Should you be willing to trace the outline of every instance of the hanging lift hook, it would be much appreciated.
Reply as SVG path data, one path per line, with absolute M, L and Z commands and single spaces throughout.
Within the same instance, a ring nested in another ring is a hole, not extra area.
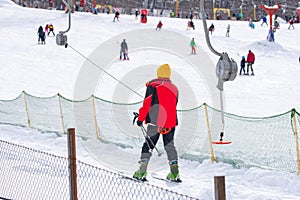
M 68 7 L 69 21 L 68 29 L 65 31 L 61 31 L 57 34 L 56 39 L 56 44 L 61 46 L 64 45 L 66 49 L 68 47 L 67 38 L 66 34 L 65 36 L 64 34 L 68 32 L 70 30 L 71 26 L 71 17 L 72 7 L 71 9 L 72 0 L 68 0 L 68 3 L 64 0 L 61 1 Z
M 222 127 L 220 135 L 220 141 L 216 143 L 219 144 L 228 144 L 229 141 L 227 141 L 223 142 L 224 131 L 225 123 L 224 117 L 223 94 L 223 86 L 224 82 L 229 81 L 233 81 L 235 78 L 237 74 L 237 68 L 238 70 L 237 64 L 234 60 L 229 58 L 228 54 L 225 52 L 221 53 L 216 51 L 212 46 L 210 42 L 209 35 L 207 27 L 205 12 L 204 5 L 204 0 L 200 0 L 200 10 L 202 15 L 202 19 L 204 30 L 206 42 L 211 52 L 220 57 L 216 67 L 216 74 L 218 78 L 218 82 L 217 87 L 220 91 L 221 112 L 222 123 Z

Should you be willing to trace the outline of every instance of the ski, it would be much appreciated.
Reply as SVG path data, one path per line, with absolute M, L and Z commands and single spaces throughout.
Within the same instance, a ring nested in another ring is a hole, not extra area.
M 178 178 L 179 179 L 172 181 L 174 180 L 170 180 L 166 178 L 162 178 L 158 175 L 155 173 L 153 173 L 151 174 L 152 178 L 163 181 L 173 183 L 181 183 L 182 181 L 182 180 Z
M 149 181 L 145 178 L 144 178 L 140 180 L 141 179 L 136 179 L 136 178 L 125 175 L 126 174 L 122 172 L 118 172 L 118 173 L 121 177 L 119 178 L 124 179 L 140 182 L 147 182 Z
M 149 181 L 145 178 L 141 179 L 142 180 L 131 177 L 125 176 L 122 175 L 121 179 L 125 179 L 135 181 L 145 183 L 143 182 L 147 182 Z

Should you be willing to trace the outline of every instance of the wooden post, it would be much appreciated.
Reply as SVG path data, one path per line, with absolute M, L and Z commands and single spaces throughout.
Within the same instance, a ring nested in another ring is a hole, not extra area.
M 70 196 L 70 200 L 78 200 L 77 193 L 77 180 L 76 161 L 76 152 L 75 133 L 75 128 L 69 128 L 67 132 L 68 146 L 68 152 L 69 170 L 69 182 Z
M 294 129 L 294 133 L 296 144 L 296 153 L 297 161 L 298 171 L 298 175 L 300 175 L 300 162 L 299 147 L 298 137 L 297 126 L 297 116 L 296 116 L 297 114 L 295 109 L 292 110 L 293 123 Z
M 27 118 L 28 128 L 30 128 L 31 127 L 29 113 L 28 112 L 28 108 L 26 96 L 26 94 L 23 90 L 24 98 L 24 99 L 26 114 Z
M 175 9 L 175 18 L 179 17 L 178 16 L 178 10 L 179 4 L 178 0 L 176 0 Z
M 215 193 L 215 200 L 226 200 L 225 183 L 225 176 L 216 176 L 214 177 Z
M 60 116 L 62 125 L 63 133 L 66 133 L 64 123 L 62 109 L 60 97 L 60 94 L 58 94 L 58 98 L 60 111 Z
M 95 98 L 93 94 L 92 96 L 93 109 L 94 115 L 94 121 L 96 132 L 96 139 L 99 139 L 99 134 L 97 120 L 96 112 L 95 99 L 94 101 Z
M 211 135 L 209 121 L 208 117 L 207 106 L 205 102 L 203 105 L 204 106 L 204 110 L 206 118 L 206 123 L 208 132 L 209 142 L 211 154 L 211 161 L 213 162 L 215 161 L 214 152 L 212 144 L 212 140 Z

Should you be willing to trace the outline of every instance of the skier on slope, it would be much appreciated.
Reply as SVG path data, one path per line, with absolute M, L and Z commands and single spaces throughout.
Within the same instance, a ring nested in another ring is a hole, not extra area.
M 118 10 L 116 10 L 115 15 L 113 21 L 114 23 L 116 19 L 118 22 L 119 20 L 119 18 L 120 14 Z
M 265 24 L 268 26 L 267 19 L 265 15 L 262 19 L 262 23 L 261 25 L 262 27 L 264 23 Z
M 190 42 L 191 50 L 192 48 L 191 54 L 196 54 L 196 44 L 194 38 L 192 38 L 192 40 Z
M 49 30 L 48 35 L 48 37 L 51 32 L 52 32 L 53 36 L 55 36 L 54 29 L 54 27 L 51 23 L 49 26 Z
M 252 65 L 253 65 L 255 61 L 255 56 L 254 54 L 250 49 L 247 56 L 247 61 L 246 59 L 247 65 L 247 71 L 246 75 L 249 75 L 249 67 L 250 67 L 252 72 L 251 75 L 254 75 L 254 71 Z
M 147 133 L 150 138 L 145 138 L 145 142 L 143 143 L 140 160 L 139 162 L 140 164 L 139 170 L 134 173 L 133 177 L 139 180 L 146 180 L 147 171 L 147 167 L 151 156 L 152 156 L 152 151 L 157 143 L 160 136 L 162 136 L 165 150 L 169 161 L 170 168 L 170 172 L 167 176 L 167 179 L 174 181 L 180 181 L 179 177 L 178 162 L 178 157 L 174 142 L 174 138 L 175 128 L 178 124 L 177 117 L 176 108 L 178 100 L 178 90 L 176 86 L 170 81 L 171 70 L 169 64 L 162 64 L 157 70 L 157 78 L 150 81 L 146 84 L 147 88 L 145 98 L 143 102 L 143 106 L 139 110 L 137 125 L 141 127 L 144 121 L 148 124 L 147 129 Z
M 45 44 L 45 31 L 44 33 L 43 28 L 41 25 L 38 30 L 38 43 L 39 45 L 41 40 L 41 44 Z
M 242 75 L 242 71 L 243 71 L 243 75 L 245 75 L 245 65 L 246 63 L 245 56 L 242 56 L 242 58 L 240 64 L 240 68 L 241 66 L 240 70 L 239 75 Z
M 129 60 L 128 53 L 128 46 L 125 39 L 123 39 L 123 42 L 121 44 L 120 56 L 120 60 L 122 60 L 122 54 L 124 56 L 123 60 Z
M 209 31 L 212 35 L 212 31 L 213 32 L 215 28 L 213 22 L 209 28 Z
M 230 24 L 228 24 L 226 33 L 226 37 L 229 37 L 230 28 Z
M 49 24 L 46 24 L 45 29 L 45 33 L 48 34 L 49 30 Z
M 157 25 L 156 30 L 159 30 L 160 31 L 163 25 L 161 21 L 159 21 L 159 23 Z

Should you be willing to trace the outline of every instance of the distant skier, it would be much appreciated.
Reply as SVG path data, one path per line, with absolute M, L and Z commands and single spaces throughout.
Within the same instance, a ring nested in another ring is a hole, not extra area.
M 196 54 L 196 44 L 194 38 L 192 38 L 192 40 L 190 42 L 191 50 L 192 48 L 191 54 Z
M 137 20 L 138 19 L 139 11 L 137 8 L 135 11 L 135 19 Z
M 116 19 L 118 22 L 119 20 L 119 15 L 120 15 L 119 11 L 116 11 L 115 14 L 113 21 L 114 23 Z
M 49 30 L 48 35 L 48 37 L 51 32 L 52 32 L 53 36 L 55 36 L 54 29 L 54 27 L 51 23 L 49 26 Z
M 247 56 L 247 61 L 246 59 L 247 65 L 247 71 L 246 75 L 249 75 L 249 66 L 251 69 L 251 73 L 252 71 L 251 75 L 254 75 L 254 71 L 252 65 L 253 65 L 255 61 L 255 56 L 254 54 L 250 49 Z
M 120 56 L 120 60 L 122 60 L 122 54 L 124 56 L 123 60 L 129 60 L 128 53 L 128 46 L 125 39 L 124 38 L 121 44 Z
M 280 27 L 278 19 L 275 19 L 274 24 L 273 32 L 277 32 L 275 31 L 278 30 Z
M 251 21 L 249 24 L 249 26 L 252 28 L 250 29 L 255 29 L 255 26 L 253 22 Z
M 44 44 L 45 44 L 45 31 L 44 33 L 43 28 L 41 25 L 38 30 L 38 44 L 41 44 L 39 43 Z
M 245 56 L 242 56 L 242 59 L 240 63 L 240 68 L 241 66 L 240 70 L 239 75 L 242 75 L 242 71 L 243 71 L 243 75 L 245 75 L 245 65 L 246 63 Z
M 268 26 L 267 19 L 265 15 L 262 19 L 262 23 L 261 25 L 262 27 L 264 23 L 265 24 Z
M 212 31 L 213 32 L 215 28 L 213 22 L 209 28 L 209 31 L 212 35 Z
M 48 34 L 49 30 L 49 24 L 46 24 L 45 29 L 45 33 Z
M 228 24 L 226 33 L 226 37 L 229 37 L 230 28 L 230 24 Z
M 290 24 L 288 28 L 289 30 L 292 26 L 294 30 L 294 24 L 293 26 L 294 22 L 294 17 L 293 17 L 289 20 L 289 24 Z
M 157 25 L 156 30 L 159 30 L 160 31 L 163 25 L 161 21 L 159 21 L 159 23 Z
M 191 20 L 192 21 L 188 21 L 187 25 L 187 29 L 185 30 L 190 30 L 191 27 L 194 31 L 195 29 L 195 27 L 193 21 Z

